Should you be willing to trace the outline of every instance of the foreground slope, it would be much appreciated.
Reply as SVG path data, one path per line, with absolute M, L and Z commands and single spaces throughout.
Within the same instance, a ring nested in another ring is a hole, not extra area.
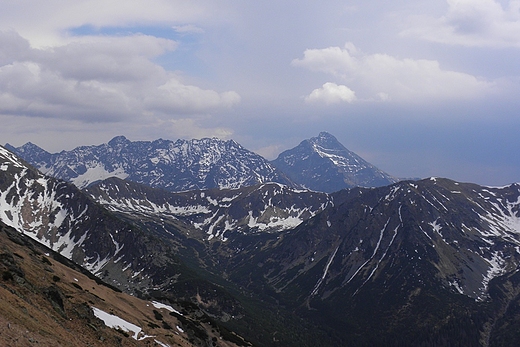
M 347 149 L 332 135 L 326 132 L 322 132 L 317 136 L 303 141 L 296 147 L 283 152 L 271 163 L 280 170 L 287 174 L 290 179 L 302 186 L 316 191 L 333 192 L 348 188 L 359 186 L 366 187 L 375 187 L 388 185 L 396 182 L 397 180 Z
M 264 158 L 244 148 L 233 140 L 225 141 L 215 138 L 206 138 L 198 140 L 178 140 L 174 142 L 169 140 L 141 141 L 132 142 L 121 135 L 104 144 L 96 146 L 82 146 L 69 151 L 51 154 L 29 142 L 18 149 L 6 144 L 6 147 L 36 167 L 42 172 L 50 176 L 74 183 L 78 188 L 83 188 L 94 182 L 111 177 L 123 178 L 140 183 L 173 191 L 215 188 L 234 188 L 268 182 L 277 182 L 285 184 L 292 184 L 287 177 L 277 170 Z
M 176 307 L 156 301 L 145 301 L 129 295 L 103 283 L 92 275 L 58 254 L 0 222 L 0 314 L 0 323 L 3 328 L 0 334 L 0 346 L 61 346 L 66 347 L 97 346 L 193 346 L 206 345 L 209 340 L 213 346 L 236 346 L 226 339 L 230 334 L 210 324 L 200 311 L 194 311 L 190 306 L 176 305 Z

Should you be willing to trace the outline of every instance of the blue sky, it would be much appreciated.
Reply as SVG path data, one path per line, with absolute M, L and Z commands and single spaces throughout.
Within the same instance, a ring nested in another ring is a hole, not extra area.
M 329 131 L 348 148 L 390 174 L 400 177 L 438 176 L 488 185 L 502 185 L 520 181 L 520 157 L 516 153 L 520 145 L 520 101 L 520 1 L 470 0 L 425 1 L 398 0 L 387 4 L 377 1 L 255 1 L 233 0 L 218 1 L 148 0 L 119 1 L 113 0 L 50 0 L 45 2 L 22 0 L 0 3 L 0 142 L 18 145 L 30 141 L 52 152 L 84 145 L 103 143 L 120 134 L 134 140 L 142 140 L 213 137 L 233 138 L 247 148 L 273 160 L 280 152 L 322 131 Z

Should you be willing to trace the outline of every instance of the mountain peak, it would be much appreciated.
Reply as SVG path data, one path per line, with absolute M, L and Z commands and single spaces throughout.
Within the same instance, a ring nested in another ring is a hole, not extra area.
M 320 132 L 318 136 L 303 141 L 296 147 L 281 153 L 277 159 L 272 162 L 276 167 L 287 174 L 291 180 L 310 189 L 325 192 L 331 192 L 356 186 L 371 187 L 382 186 L 396 182 L 394 178 L 380 170 L 343 146 L 334 136 L 327 132 Z
M 312 139 L 325 140 L 332 140 L 337 141 L 336 137 L 329 133 L 324 131 L 321 131 L 317 137 L 310 138 Z
M 313 146 L 318 146 L 326 149 L 341 150 L 347 150 L 337 139 L 337 138 L 327 132 L 320 132 L 318 136 L 317 137 L 313 137 L 305 141 L 309 141 Z

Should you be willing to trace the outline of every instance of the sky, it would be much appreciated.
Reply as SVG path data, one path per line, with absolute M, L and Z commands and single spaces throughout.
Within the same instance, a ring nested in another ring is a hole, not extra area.
M 394 177 L 446 177 L 459 181 L 498 186 L 520 181 L 520 0 L 398 0 L 387 3 L 379 1 L 214 0 L 0 0 L 0 143 L 18 146 L 30 141 L 51 152 L 104 143 L 121 134 L 133 141 L 143 140 L 215 137 L 234 140 L 269 159 L 324 130 L 334 135 L 343 145 Z

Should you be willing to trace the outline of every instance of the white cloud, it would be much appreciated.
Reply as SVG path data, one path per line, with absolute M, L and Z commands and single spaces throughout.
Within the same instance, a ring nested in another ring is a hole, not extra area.
M 447 0 L 448 6 L 447 14 L 439 18 L 425 17 L 416 17 L 410 28 L 402 32 L 402 35 L 417 37 L 428 40 L 441 43 L 467 46 L 486 47 L 520 47 L 520 1 L 516 0 L 507 1 L 507 6 L 503 7 L 498 1 L 490 0 Z
M 224 5 L 205 0 L 129 0 L 123 2 L 119 0 L 91 0 L 87 1 L 69 0 L 52 0 L 46 1 L 20 0 L 18 1 L 11 1 L 3 7 L 0 16 L 0 29 L 5 30 L 9 28 L 13 28 L 30 41 L 33 47 L 47 47 L 65 44 L 70 39 L 65 34 L 67 30 L 85 25 L 91 25 L 95 27 L 119 27 L 155 24 L 172 25 L 180 25 L 197 21 L 208 21 L 221 11 Z
M 236 92 L 218 92 L 185 83 L 175 74 L 154 63 L 153 59 L 167 51 L 175 50 L 177 43 L 170 40 L 143 35 L 137 35 L 122 37 L 84 37 L 66 45 L 43 49 L 31 48 L 26 40 L 12 32 L 0 33 L 0 43 L 8 43 L 0 49 L 0 112 L 5 114 L 63 118 L 75 118 L 87 121 L 109 121 L 134 118 L 148 112 L 175 118 L 177 114 L 190 114 L 231 107 L 241 100 Z
M 344 85 L 338 85 L 331 82 L 326 82 L 321 88 L 315 89 L 305 98 L 306 101 L 311 103 L 318 102 L 322 102 L 326 104 L 334 104 L 338 103 L 343 102 L 351 103 L 356 100 L 355 92 Z
M 429 60 L 399 59 L 386 54 L 363 54 L 353 44 L 347 43 L 344 48 L 336 47 L 331 47 L 323 49 L 309 49 L 305 51 L 302 59 L 294 59 L 291 65 L 305 68 L 312 71 L 321 72 L 334 76 L 343 81 L 347 81 L 350 87 L 355 91 L 358 98 L 366 100 L 388 100 L 414 102 L 433 100 L 472 98 L 478 97 L 493 90 L 494 84 L 468 74 L 453 71 L 443 70 L 437 61 Z M 317 96 L 321 94 L 323 88 L 316 91 Z
M 150 109 L 161 110 L 168 113 L 168 110 L 181 110 L 187 112 L 202 112 L 209 109 L 219 107 L 230 107 L 236 104 L 240 101 L 240 96 L 235 92 L 230 92 L 218 93 L 212 90 L 204 90 L 198 87 L 190 85 L 185 85 L 175 79 L 171 79 L 157 88 L 157 93 L 151 94 L 146 98 L 145 103 L 146 107 Z

